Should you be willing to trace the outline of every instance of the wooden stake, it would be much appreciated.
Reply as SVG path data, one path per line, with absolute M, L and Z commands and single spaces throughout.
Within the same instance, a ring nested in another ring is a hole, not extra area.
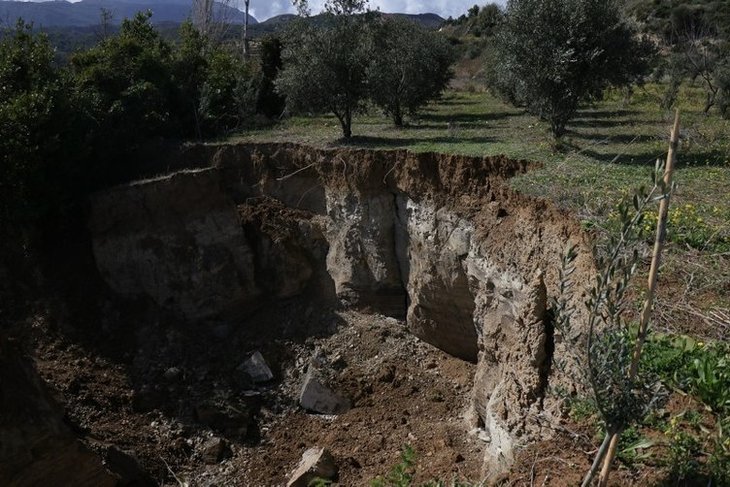
M 677 109 L 675 119 L 670 138 L 670 143 L 663 180 L 665 185 L 666 193 L 660 203 L 658 220 L 652 259 L 648 280 L 648 292 L 641 314 L 639 331 L 636 342 L 629 373 L 630 380 L 634 380 L 638 372 L 643 346 L 647 337 L 649 325 L 658 279 L 658 273 L 661 262 L 661 256 L 666 238 L 666 230 L 674 166 L 679 135 L 679 112 Z M 610 445 L 605 458 L 599 478 L 599 487 L 606 487 L 611 469 L 612 462 L 615 457 L 621 431 L 617 431 L 612 437 Z

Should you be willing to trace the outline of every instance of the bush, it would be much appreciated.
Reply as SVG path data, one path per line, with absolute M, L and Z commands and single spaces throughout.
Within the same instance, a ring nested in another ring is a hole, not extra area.
M 118 35 L 106 38 L 90 50 L 75 55 L 71 61 L 79 89 L 84 91 L 90 102 L 94 118 L 100 121 L 99 138 L 104 141 L 114 140 L 124 147 L 134 146 L 152 136 L 177 134 L 179 128 L 172 112 L 179 107 L 174 106 L 175 85 L 172 74 L 173 53 L 170 44 L 161 38 L 149 21 L 152 15 L 148 12 L 123 21 Z
M 53 65 L 54 52 L 45 36 L 33 33 L 31 26 L 20 20 L 13 31 L 0 41 L 0 137 L 0 231 L 18 223 L 28 224 L 57 209 L 66 197 L 65 185 L 79 172 L 74 164 L 74 159 L 84 148 L 75 141 L 74 131 L 80 127 L 72 109 L 75 105 L 73 92 L 65 74 Z

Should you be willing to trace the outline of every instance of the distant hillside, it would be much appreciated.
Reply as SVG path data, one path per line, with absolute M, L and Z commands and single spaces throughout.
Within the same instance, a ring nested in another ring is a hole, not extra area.
M 416 14 L 388 13 L 382 14 L 387 17 L 395 17 L 402 18 L 416 22 L 427 28 L 436 29 L 442 26 L 445 21 L 445 19 L 434 13 Z
M 83 0 L 76 3 L 64 1 L 31 2 L 11 1 L 0 1 L 0 25 L 12 26 L 19 17 L 39 27 L 79 27 L 99 25 L 101 8 L 109 10 L 112 14 L 112 24 L 120 24 L 123 19 L 134 16 L 137 12 L 151 10 L 153 14 L 152 20 L 154 24 L 167 23 L 181 23 L 190 17 L 192 0 Z M 244 22 L 244 13 L 236 9 L 221 3 L 216 3 L 216 18 L 222 18 L 231 23 L 240 24 Z M 258 23 L 251 15 L 248 22 L 252 25 Z
M 291 22 L 298 18 L 298 15 L 288 14 L 283 14 L 268 19 L 259 23 L 251 28 L 250 32 L 252 37 L 257 37 L 278 32 L 284 29 Z M 411 20 L 429 29 L 437 29 L 444 23 L 444 19 L 436 14 L 431 13 L 419 14 L 383 13 L 382 15 L 386 17 L 396 17 Z M 318 26 L 323 22 L 324 15 L 320 14 L 308 18 L 307 20 Z

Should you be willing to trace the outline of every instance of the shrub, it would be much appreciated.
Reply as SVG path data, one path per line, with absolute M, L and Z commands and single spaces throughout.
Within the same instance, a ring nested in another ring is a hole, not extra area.
M 34 33 L 31 26 L 20 20 L 13 31 L 0 41 L 0 231 L 16 223 L 30 223 L 57 209 L 67 195 L 66 186 L 80 171 L 74 161 L 84 149 L 75 139 L 80 124 L 72 110 L 74 106 L 74 94 L 66 75 L 53 64 L 54 53 L 45 35 Z

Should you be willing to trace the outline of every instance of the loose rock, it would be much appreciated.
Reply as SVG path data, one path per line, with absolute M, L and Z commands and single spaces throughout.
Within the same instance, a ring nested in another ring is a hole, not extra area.
M 332 480 L 336 478 L 337 470 L 334 460 L 330 452 L 325 449 L 315 447 L 305 451 L 297 468 L 292 475 L 290 480 L 287 484 L 287 487 L 307 487 L 313 479 L 318 478 L 326 480 Z
M 181 370 L 177 367 L 169 367 L 162 376 L 168 381 L 173 381 L 180 377 L 181 373 Z
M 203 444 L 201 450 L 201 454 L 204 461 L 209 464 L 213 464 L 218 463 L 224 459 L 230 457 L 231 451 L 226 441 L 217 437 L 213 437 Z
M 261 353 L 257 351 L 239 367 L 242 371 L 248 375 L 254 383 L 261 383 L 269 381 L 273 379 L 273 374 Z
M 351 405 L 349 399 L 342 397 L 320 382 L 316 375 L 315 371 L 310 367 L 310 369 L 305 377 L 299 398 L 299 402 L 302 407 L 311 411 L 323 414 L 341 414 L 349 410 Z

